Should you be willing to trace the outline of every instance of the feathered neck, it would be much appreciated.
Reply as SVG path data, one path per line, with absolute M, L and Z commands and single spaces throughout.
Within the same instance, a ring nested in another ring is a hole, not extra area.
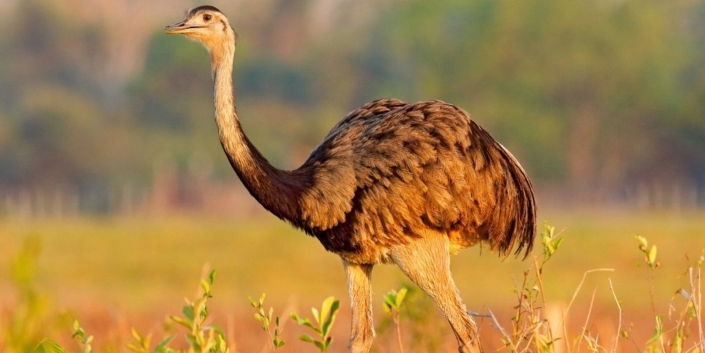
M 234 34 L 233 41 L 222 45 L 220 49 L 211 51 L 212 71 L 214 82 L 215 119 L 221 144 L 226 155 L 231 165 L 251 195 L 268 210 L 278 217 L 294 223 L 300 218 L 300 211 L 298 203 L 299 196 L 305 187 L 306 178 L 304 174 L 280 170 L 274 167 L 264 158 L 247 137 L 242 129 L 238 116 L 234 100 L 234 91 L 232 77 L 235 53 Z

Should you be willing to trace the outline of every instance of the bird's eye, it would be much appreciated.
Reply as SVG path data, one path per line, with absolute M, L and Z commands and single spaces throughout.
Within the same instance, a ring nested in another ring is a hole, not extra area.
M 212 19 L 212 15 L 208 14 L 204 14 L 203 16 L 203 20 L 206 22 L 210 21 Z

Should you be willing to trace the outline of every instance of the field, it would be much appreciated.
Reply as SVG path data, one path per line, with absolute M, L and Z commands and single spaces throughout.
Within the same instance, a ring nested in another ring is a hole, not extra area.
M 345 352 L 349 326 L 349 306 L 340 259 L 324 250 L 317 241 L 264 214 L 247 220 L 188 216 L 153 218 L 87 218 L 56 220 L 0 219 L 0 330 L 0 347 L 8 341 L 11 319 L 25 303 L 17 284 L 11 280 L 11 265 L 27 239 L 36 239 L 41 248 L 32 286 L 43 297 L 39 321 L 53 322 L 42 332 L 74 352 L 80 349 L 71 340 L 71 318 L 77 318 L 86 331 L 95 336 L 95 351 L 127 351 L 126 344 L 132 341 L 131 327 L 161 339 L 166 315 L 179 314 L 185 297 L 192 299 L 207 268 L 218 271 L 209 305 L 212 320 L 224 328 L 233 352 L 261 352 L 268 339 L 255 320 L 247 298 L 267 293 L 265 304 L 283 319 L 285 345 L 278 352 L 313 351 L 313 347 L 296 339 L 303 329 L 287 318 L 292 310 L 307 316 L 325 298 L 332 295 L 341 299 L 341 310 L 333 331 L 332 352 Z M 642 352 L 655 327 L 655 314 L 663 315 L 665 328 L 672 327 L 679 314 L 668 308 L 682 309 L 688 301 L 676 291 L 690 288 L 686 270 L 702 255 L 705 244 L 705 214 L 682 214 L 546 211 L 540 218 L 549 222 L 564 239 L 560 249 L 543 267 L 542 280 L 546 302 L 543 312 L 552 322 L 560 320 L 587 270 L 604 269 L 587 274 L 567 317 L 568 337 L 562 340 L 572 344 L 583 329 L 608 351 Z M 487 314 L 490 309 L 507 330 L 518 299 L 514 290 L 524 279 L 524 271 L 534 267 L 531 257 L 523 262 L 512 257 L 503 259 L 481 248 L 470 248 L 452 258 L 453 275 L 470 310 Z M 375 352 L 397 352 L 396 338 L 382 307 L 382 296 L 390 290 L 409 286 L 408 316 L 402 315 L 401 328 L 405 352 L 453 351 L 454 339 L 446 323 L 427 298 L 418 294 L 395 266 L 384 265 L 374 268 L 373 283 L 378 338 L 375 342 Z M 500 334 L 487 318 L 478 318 L 486 352 L 503 348 Z M 634 236 L 641 235 L 657 246 L 658 269 L 648 268 Z M 629 335 L 613 347 L 618 326 Z M 690 328 L 689 348 L 699 332 L 696 322 Z M 533 255 L 541 258 L 541 243 L 537 241 Z

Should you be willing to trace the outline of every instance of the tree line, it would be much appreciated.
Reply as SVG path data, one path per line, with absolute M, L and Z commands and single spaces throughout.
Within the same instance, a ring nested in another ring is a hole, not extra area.
M 253 141 L 274 164 L 287 169 L 297 167 L 330 127 L 349 110 L 378 97 L 394 97 L 409 101 L 441 99 L 464 108 L 517 156 L 545 197 L 572 203 L 635 200 L 649 204 L 660 198 L 676 198 L 697 206 L 705 202 L 705 4 L 695 0 L 559 1 L 464 0 L 364 2 L 357 5 L 343 2 L 330 9 L 317 0 L 272 0 L 257 20 L 223 7 L 239 35 L 235 74 L 238 109 Z M 111 186 L 128 184 L 137 193 L 149 193 L 166 159 L 182 184 L 198 179 L 235 182 L 218 144 L 213 123 L 212 88 L 207 57 L 197 45 L 162 34 L 163 23 L 143 23 L 144 33 L 133 31 L 123 38 L 109 21 L 78 20 L 56 1 L 31 0 L 12 3 L 0 15 L 0 191 L 8 196 L 17 189 L 72 190 L 80 208 L 97 208 L 109 198 Z M 120 70 L 123 41 L 145 41 L 136 55 L 143 58 L 135 75 Z M 168 17 L 175 22 L 183 13 L 175 11 Z

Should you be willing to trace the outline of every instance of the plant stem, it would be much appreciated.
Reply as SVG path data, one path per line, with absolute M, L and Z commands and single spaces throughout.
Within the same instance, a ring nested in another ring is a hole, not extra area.
M 395 322 L 397 337 L 397 341 L 399 349 L 399 352 L 402 353 L 404 352 L 402 343 L 401 332 L 399 316 L 399 315 L 398 311 L 395 316 L 393 318 L 394 324 Z

